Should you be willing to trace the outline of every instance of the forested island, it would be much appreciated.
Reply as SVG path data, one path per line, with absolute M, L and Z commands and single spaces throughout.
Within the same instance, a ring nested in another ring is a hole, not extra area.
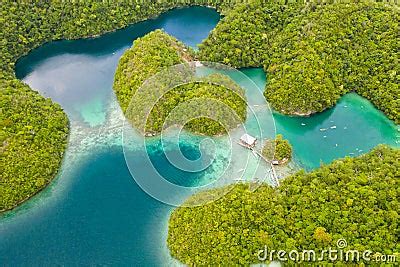
M 369 250 L 379 253 L 393 254 L 399 251 L 399 226 L 400 150 L 383 146 L 379 146 L 367 154 L 356 158 L 344 158 L 333 162 L 309 173 L 301 171 L 284 179 L 278 189 L 264 184 L 254 192 L 249 189 L 249 184 L 230 185 L 231 190 L 217 201 L 195 207 L 180 207 L 173 212 L 169 222 L 168 245 L 172 255 L 185 264 L 192 266 L 215 265 L 247 265 L 258 262 L 257 252 L 266 246 L 271 250 L 314 249 L 317 253 L 330 247 L 335 248 L 338 239 L 343 238 L 349 243 L 346 249 Z M 223 188 L 198 193 L 187 200 L 185 204 L 194 204 L 199 200 L 227 188 Z
M 236 67 L 256 67 L 263 66 L 269 76 L 264 95 L 274 109 L 282 113 L 292 115 L 308 115 L 322 111 L 334 105 L 343 94 L 354 91 L 368 99 L 396 123 L 400 123 L 399 54 L 400 48 L 399 35 L 399 10 L 397 6 L 380 3 L 368 2 L 317 5 L 312 3 L 307 5 L 300 3 L 283 5 L 279 3 L 252 2 L 235 8 L 226 15 L 200 47 L 200 59 L 221 62 Z
M 2 145 L 0 148 L 0 169 L 1 173 L 0 186 L 0 211 L 10 209 L 33 195 L 47 185 L 57 172 L 60 164 L 67 144 L 68 128 L 68 118 L 59 105 L 52 103 L 50 99 L 45 99 L 25 85 L 15 79 L 1 79 L 0 102 L 1 109 L 0 120 L 0 141 Z
M 281 165 L 286 163 L 290 161 L 292 157 L 292 147 L 289 142 L 289 141 L 285 139 L 284 140 L 282 135 L 278 134 L 274 140 L 267 140 L 265 141 L 262 149 L 262 153 L 263 157 L 270 161 L 274 162 L 275 161 L 279 164 Z
M 113 87 L 123 112 L 125 113 L 129 105 L 132 98 L 138 89 L 142 86 L 144 81 L 157 73 L 174 65 L 194 60 L 194 51 L 177 40 L 173 37 L 160 30 L 156 30 L 134 41 L 133 46 L 123 54 L 119 62 L 115 75 Z
M 146 135 L 154 135 L 160 133 L 164 127 L 173 126 L 166 123 L 167 117 L 171 124 L 180 124 L 192 132 L 209 135 L 217 135 L 225 132 L 244 122 L 246 118 L 246 104 L 244 91 L 227 76 L 220 74 L 212 74 L 200 81 L 179 85 L 173 88 L 163 85 L 169 83 L 164 79 L 172 79 L 172 83 L 182 74 L 187 81 L 187 76 L 195 76 L 195 70 L 189 65 L 185 66 L 185 62 L 194 61 L 194 51 L 181 43 L 173 37 L 160 30 L 156 30 L 134 41 L 132 48 L 127 50 L 121 58 L 116 73 L 113 87 L 125 116 L 132 124 Z M 164 75 L 161 81 L 154 81 L 154 85 L 145 88 L 143 92 L 137 92 L 145 80 L 161 71 L 165 71 L 177 64 L 182 64 L 182 68 L 177 71 L 172 70 L 172 76 Z M 174 113 L 172 119 L 168 117 L 175 108 L 181 104 L 185 104 L 180 110 Z M 234 112 L 237 116 L 228 116 L 224 107 Z M 131 100 L 135 102 L 128 109 Z M 145 110 L 151 107 L 148 115 Z M 231 87 L 226 89 L 225 84 Z M 220 123 L 224 121 L 224 126 Z M 217 108 L 218 104 L 222 105 Z

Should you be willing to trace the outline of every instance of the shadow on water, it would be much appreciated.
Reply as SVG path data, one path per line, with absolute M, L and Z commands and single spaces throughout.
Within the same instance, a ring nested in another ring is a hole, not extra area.
M 49 42 L 33 50 L 26 56 L 19 59 L 16 63 L 16 74 L 17 78 L 22 79 L 35 69 L 40 63 L 49 58 L 66 54 L 82 54 L 95 57 L 109 55 L 122 49 L 126 49 L 131 46 L 134 40 L 148 33 L 157 29 L 164 29 L 167 33 L 176 37 L 187 45 L 194 47 L 207 37 L 209 33 L 220 19 L 220 15 L 212 9 L 194 6 L 189 8 L 177 8 L 164 13 L 157 17 L 133 24 L 125 28 L 115 31 L 107 33 L 95 38 L 91 38 L 72 40 L 62 40 Z

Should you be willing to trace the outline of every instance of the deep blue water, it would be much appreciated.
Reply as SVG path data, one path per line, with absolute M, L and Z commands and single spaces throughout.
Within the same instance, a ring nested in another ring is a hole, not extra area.
M 1 262 L 13 265 L 94 265 L 98 264 L 107 265 L 113 264 L 118 265 L 153 265 L 158 263 L 157 252 L 160 241 L 151 238 L 158 233 L 152 233 L 153 229 L 159 228 L 158 222 L 165 217 L 168 207 L 150 197 L 139 188 L 130 176 L 120 148 L 113 148 L 106 151 L 97 151 L 84 160 L 84 164 L 73 174 L 74 178 L 69 186 L 64 189 L 63 196 L 50 206 L 42 209 L 30 211 L 2 227 L 0 248 L 1 254 Z M 47 201 L 52 201 L 51 195 Z

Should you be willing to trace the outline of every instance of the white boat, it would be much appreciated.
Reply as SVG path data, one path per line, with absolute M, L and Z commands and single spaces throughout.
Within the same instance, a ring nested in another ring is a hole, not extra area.
M 338 127 L 336 126 L 331 126 L 330 128 L 332 129 L 336 129 Z
M 327 128 L 320 128 L 319 130 L 322 132 L 327 130 Z
M 195 67 L 201 67 L 204 65 L 199 61 L 195 61 Z

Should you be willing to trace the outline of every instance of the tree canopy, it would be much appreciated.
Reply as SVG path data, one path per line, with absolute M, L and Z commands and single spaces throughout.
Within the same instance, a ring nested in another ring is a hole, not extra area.
M 195 82 L 185 78 L 189 82 L 169 89 L 167 84 L 172 84 L 180 75 L 187 76 L 195 75 L 190 66 L 183 64 L 181 68 L 171 70 L 172 75 L 165 74 L 161 71 L 169 71 L 168 67 L 194 60 L 194 52 L 174 38 L 160 30 L 156 30 L 134 41 L 133 46 L 124 53 L 120 60 L 114 79 L 114 89 L 121 106 L 128 120 L 145 134 L 159 134 L 164 127 L 170 126 L 166 120 L 170 120 L 169 124 L 185 125 L 185 128 L 193 132 L 209 135 L 215 135 L 224 133 L 228 130 L 234 128 L 246 119 L 246 104 L 244 91 L 227 76 L 220 74 L 212 74 L 200 81 Z M 149 81 L 150 86 L 143 86 L 142 91 L 138 91 L 145 81 L 160 71 L 162 76 L 162 81 L 154 80 Z M 229 111 L 233 111 L 236 116 L 229 116 Z M 168 118 L 172 113 L 174 118 Z M 180 109 L 174 110 L 182 105 Z
M 284 114 L 297 115 L 307 115 L 324 110 L 333 106 L 344 93 L 354 91 L 368 99 L 396 123 L 400 123 L 399 54 L 400 49 L 399 34 L 399 7 L 390 4 L 369 2 L 321 4 L 285 4 L 274 2 L 267 3 L 255 1 L 248 4 L 240 5 L 229 12 L 200 47 L 199 55 L 202 60 L 217 61 L 236 67 L 263 67 L 267 71 L 268 79 L 264 95 L 274 109 Z
M 48 184 L 57 172 L 63 156 L 67 141 L 68 131 L 68 120 L 65 114 L 59 105 L 52 103 L 50 99 L 45 99 L 25 85 L 17 80 L 8 80 L 1 77 L 0 104 L 0 170 L 1 174 L 0 183 L 0 211 L 10 209 L 36 193 Z
M 335 248 L 337 240 L 343 238 L 347 241 L 347 249 L 367 250 L 388 255 L 398 252 L 400 247 L 399 242 L 400 178 L 400 150 L 383 146 L 379 146 L 369 153 L 357 158 L 343 158 L 308 173 L 301 171 L 284 179 L 278 189 L 264 184 L 255 191 L 250 190 L 249 184 L 230 185 L 230 190 L 223 188 L 197 193 L 186 201 L 185 206 L 174 210 L 169 221 L 168 244 L 171 254 L 185 264 L 192 265 L 247 265 L 258 262 L 257 253 L 266 246 L 271 250 L 314 250 L 318 253 L 330 247 Z M 217 192 L 225 189 L 228 193 L 216 201 L 201 206 L 187 207 Z
M 278 134 L 274 140 L 266 140 L 263 146 L 262 151 L 262 155 L 267 159 L 272 161 L 273 160 L 277 160 L 281 164 L 285 163 L 291 160 L 292 156 L 292 147 L 289 142 L 289 141 L 285 139 L 284 140 L 282 134 Z
M 133 43 L 132 47 L 125 52 L 120 59 L 115 75 L 113 87 L 122 110 L 125 112 L 129 105 L 132 98 L 138 89 L 142 86 L 144 81 L 159 72 L 174 65 L 182 63 L 187 59 L 189 62 L 193 57 L 193 51 L 175 38 L 167 34 L 161 30 L 156 30 L 140 38 L 136 39 Z

